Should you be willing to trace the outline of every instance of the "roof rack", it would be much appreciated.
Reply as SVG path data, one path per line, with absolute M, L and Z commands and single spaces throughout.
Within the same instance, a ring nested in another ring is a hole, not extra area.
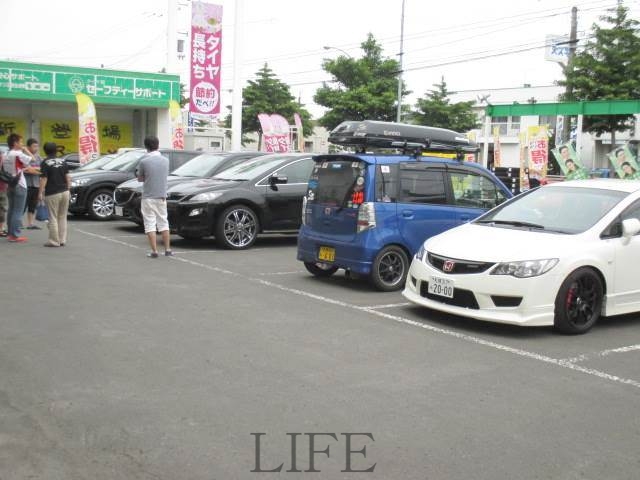
M 410 152 L 417 156 L 422 155 L 424 150 L 456 153 L 458 157 L 463 157 L 465 153 L 478 153 L 478 146 L 463 134 L 447 129 L 397 123 L 365 120 L 363 121 L 346 121 L 341 123 L 330 132 L 328 139 L 330 143 L 345 146 L 351 146 L 364 148 L 389 149 L 399 149 L 405 152 Z

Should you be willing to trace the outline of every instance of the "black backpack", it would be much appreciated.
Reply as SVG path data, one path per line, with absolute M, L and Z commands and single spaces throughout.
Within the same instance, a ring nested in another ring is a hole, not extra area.
M 5 183 L 10 187 L 15 187 L 18 183 L 20 178 L 20 174 L 15 175 L 15 176 L 11 174 L 4 169 L 3 161 L 0 161 L 0 182 Z

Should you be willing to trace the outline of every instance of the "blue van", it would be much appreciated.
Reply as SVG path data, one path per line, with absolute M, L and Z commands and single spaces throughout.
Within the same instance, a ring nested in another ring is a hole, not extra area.
M 381 136 L 373 132 L 392 133 L 388 146 L 404 150 L 403 154 L 364 153 L 320 155 L 314 157 L 315 164 L 308 185 L 308 191 L 303 204 L 302 226 L 299 232 L 297 257 L 313 275 L 323 277 L 330 276 L 340 269 L 369 277 L 375 287 L 383 292 L 403 288 L 411 258 L 427 238 L 469 221 L 511 197 L 511 192 L 490 171 L 475 163 L 456 160 L 466 152 L 478 149 L 462 135 L 446 130 L 389 123 L 367 121 L 348 126 L 361 137 L 343 136 L 336 140 L 343 142 L 360 142 L 369 135 L 368 145 L 385 144 Z M 425 138 L 420 143 L 412 133 L 421 128 L 432 137 L 451 139 L 448 143 L 437 143 Z M 340 124 L 329 136 L 334 142 Z M 464 140 L 468 144 L 463 150 L 456 143 Z

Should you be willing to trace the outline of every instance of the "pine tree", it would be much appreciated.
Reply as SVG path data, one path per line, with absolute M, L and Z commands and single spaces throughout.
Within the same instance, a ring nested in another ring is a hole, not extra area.
M 640 37 L 638 31 L 639 22 L 628 17 L 628 10 L 620 1 L 616 7 L 608 10 L 608 14 L 599 18 L 611 26 L 607 28 L 594 24 L 592 28 L 592 35 L 584 48 L 578 51 L 565 69 L 565 80 L 557 82 L 572 93 L 562 95 L 561 99 L 566 101 L 613 100 L 640 99 Z M 633 115 L 611 115 L 607 116 L 584 116 L 583 130 L 598 134 L 611 132 L 613 142 L 615 142 L 615 132 L 628 129 Z
M 412 123 L 416 124 L 450 129 L 460 132 L 465 132 L 478 127 L 479 123 L 476 114 L 472 111 L 473 101 L 450 103 L 449 97 L 453 92 L 448 92 L 444 76 L 439 83 L 433 85 L 435 88 L 428 91 L 424 98 L 419 98 L 416 103 L 416 109 L 411 113 Z
M 266 64 L 257 72 L 255 80 L 249 80 L 247 86 L 243 89 L 242 112 L 242 123 L 243 145 L 247 140 L 244 134 L 257 132 L 259 137 L 258 148 L 261 149 L 262 137 L 262 132 L 260 123 L 257 115 L 263 113 L 271 114 L 276 113 L 281 115 L 293 125 L 293 114 L 297 112 L 301 117 L 303 125 L 303 131 L 309 134 L 312 130 L 311 115 L 304 107 L 297 102 L 290 92 L 290 87 L 279 80 L 272 70 Z M 226 128 L 231 128 L 231 114 L 224 119 Z

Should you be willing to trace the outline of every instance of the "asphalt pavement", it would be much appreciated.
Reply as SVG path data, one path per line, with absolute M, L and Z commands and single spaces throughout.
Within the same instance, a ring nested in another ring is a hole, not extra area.
M 295 258 L 295 237 L 274 235 L 260 239 L 252 250 L 236 252 L 218 249 L 212 241 L 188 242 L 173 236 L 176 258 L 146 259 L 146 239 L 137 227 L 123 221 L 102 223 L 73 217 L 67 247 L 44 249 L 45 231 L 29 232 L 30 242 L 21 246 L 0 240 L 0 480 L 127 480 L 300 479 L 471 479 L 478 480 L 555 479 L 640 479 L 640 314 L 606 319 L 584 336 L 561 336 L 546 328 L 527 329 L 479 322 L 408 305 L 399 293 L 375 293 L 364 280 L 346 278 L 341 272 L 329 279 L 314 279 Z

